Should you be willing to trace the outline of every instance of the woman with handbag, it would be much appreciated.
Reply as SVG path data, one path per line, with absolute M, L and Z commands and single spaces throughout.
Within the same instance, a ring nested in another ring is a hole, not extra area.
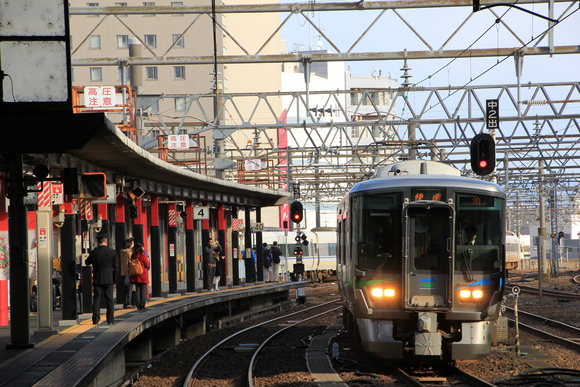
M 149 276 L 148 272 L 150 267 L 149 259 L 145 252 L 144 253 L 143 243 L 136 241 L 130 263 L 131 281 L 136 287 L 136 301 L 138 309 L 145 309 L 146 299 L 146 290 L 149 280 Z

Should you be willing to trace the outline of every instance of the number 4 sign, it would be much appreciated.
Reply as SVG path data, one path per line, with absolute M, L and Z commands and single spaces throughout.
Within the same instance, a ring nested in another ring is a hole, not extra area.
M 209 207 L 194 207 L 194 220 L 198 220 L 209 219 Z

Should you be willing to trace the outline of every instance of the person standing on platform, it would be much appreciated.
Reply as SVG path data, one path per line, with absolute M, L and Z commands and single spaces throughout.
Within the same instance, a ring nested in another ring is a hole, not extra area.
M 141 274 L 131 276 L 131 283 L 135 284 L 136 290 L 136 298 L 137 308 L 141 310 L 145 309 L 146 299 L 147 295 L 146 291 L 147 285 L 149 282 L 149 272 L 150 264 L 149 259 L 145 252 L 143 247 L 143 243 L 137 242 L 134 249 L 131 259 L 133 261 L 138 260 L 143 270 Z
M 88 257 L 85 262 L 88 266 L 93 265 L 93 287 L 94 291 L 93 300 L 93 312 L 92 319 L 94 325 L 100 323 L 100 308 L 101 298 L 103 293 L 106 301 L 106 315 L 108 324 L 114 324 L 114 315 L 113 288 L 116 276 L 119 271 L 117 253 L 108 246 L 110 238 L 106 235 L 101 235 L 97 237 L 98 242 L 98 246 L 90 252 Z
M 263 266 L 263 273 L 264 281 L 267 283 L 271 281 L 271 270 L 270 272 L 271 261 L 269 261 L 268 257 L 270 253 L 270 249 L 268 248 L 268 244 L 265 242 L 263 242 L 262 246 L 263 254 L 262 252 Z
M 274 241 L 270 250 L 271 252 L 272 257 L 273 275 L 273 281 L 278 282 L 279 282 L 279 271 L 280 261 L 281 263 L 280 257 L 282 256 L 282 252 L 279 246 L 277 241 Z
M 135 289 L 135 285 L 130 282 L 131 278 L 129 271 L 129 263 L 131 256 L 133 252 L 134 240 L 133 238 L 127 238 L 125 241 L 125 248 L 120 251 L 120 276 L 124 279 L 125 299 L 123 306 L 124 309 L 135 308 L 135 307 L 132 303 L 132 296 Z
M 268 283 L 272 281 L 271 274 L 271 256 L 270 249 L 267 248 L 267 243 L 263 243 L 263 277 L 265 282 Z
M 203 253 L 204 263 L 205 269 L 204 284 L 204 288 L 210 291 L 214 291 L 213 286 L 214 276 L 215 278 L 216 261 L 214 256 L 213 245 L 213 239 L 209 238 L 206 245 L 204 246 Z
M 213 246 L 213 250 L 214 258 L 216 262 L 213 284 L 213 290 L 215 291 L 219 291 L 219 283 L 221 276 L 221 274 L 223 263 L 222 249 L 221 246 L 218 241 L 215 241 Z

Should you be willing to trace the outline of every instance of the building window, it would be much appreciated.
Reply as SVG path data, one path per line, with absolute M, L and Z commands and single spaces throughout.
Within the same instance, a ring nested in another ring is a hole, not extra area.
M 115 6 L 120 7 L 124 7 L 128 6 L 127 2 L 115 2 Z M 121 14 L 115 16 L 122 17 L 127 17 L 127 15 L 119 15 Z
M 128 35 L 116 35 L 117 48 L 124 49 L 124 48 L 128 48 Z
M 156 34 L 149 34 L 144 36 L 145 40 L 145 43 L 151 48 L 156 48 L 157 46 Z
M 174 79 L 179 80 L 184 80 L 185 78 L 185 66 L 175 66 L 173 67 L 174 71 Z
M 179 1 L 180 2 L 171 2 L 171 6 L 174 7 L 181 7 L 183 6 L 183 2 Z M 172 14 L 172 16 L 183 16 L 183 14 Z
M 176 97 L 174 100 L 174 105 L 175 103 L 174 110 L 177 111 L 185 111 L 187 100 L 186 102 L 186 97 Z
M 172 43 L 175 43 L 174 48 L 184 48 L 184 37 L 181 37 L 181 34 L 172 34 Z
M 100 67 L 91 67 L 90 70 L 90 80 L 93 81 L 102 81 L 102 68 Z
M 143 6 L 146 7 L 153 7 L 155 6 L 155 2 L 143 2 Z M 144 16 L 152 17 L 157 16 L 154 14 L 147 14 L 145 15 Z
M 101 49 L 101 39 L 100 35 L 91 35 L 89 38 L 89 49 Z
M 156 66 L 152 66 L 150 67 L 146 67 L 146 80 L 157 80 L 158 78 L 158 69 Z
M 98 7 L 99 5 L 99 3 L 95 2 L 88 2 L 86 3 L 88 7 Z M 99 17 L 99 15 L 87 15 L 87 17 Z

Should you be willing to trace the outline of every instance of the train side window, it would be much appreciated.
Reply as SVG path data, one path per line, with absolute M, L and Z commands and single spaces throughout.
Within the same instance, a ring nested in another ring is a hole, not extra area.
M 492 271 L 500 270 L 502 265 L 503 247 L 502 233 L 497 231 L 503 228 L 503 199 L 480 195 L 476 196 L 459 194 L 457 199 L 458 205 L 456 221 L 455 246 L 455 270 Z

